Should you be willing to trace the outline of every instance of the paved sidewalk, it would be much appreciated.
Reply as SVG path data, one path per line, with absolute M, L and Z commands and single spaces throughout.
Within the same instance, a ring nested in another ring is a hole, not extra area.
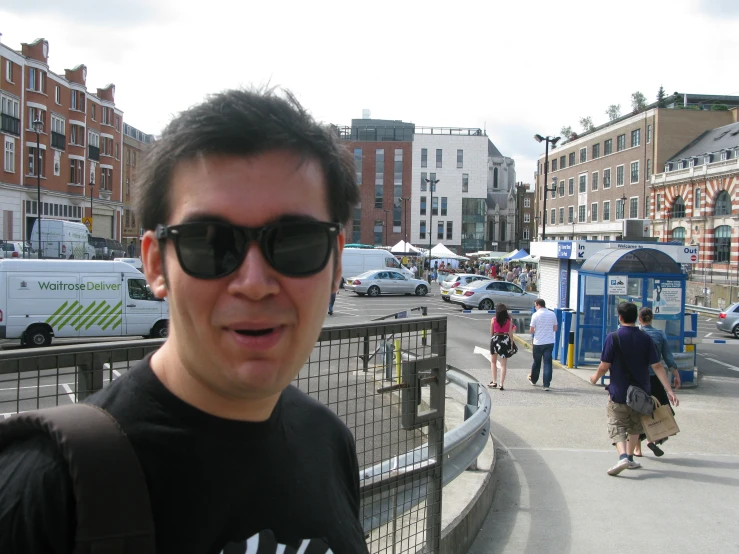
M 495 479 L 496 490 L 492 508 L 469 553 L 530 552 L 614 553 L 634 550 L 655 549 L 673 554 L 685 552 L 739 552 L 739 534 L 735 528 L 739 517 L 739 433 L 735 432 L 739 408 L 739 378 L 702 378 L 698 387 L 677 392 L 681 405 L 676 410 L 681 432 L 665 444 L 665 456 L 656 459 L 646 447 L 641 469 L 625 471 L 615 478 L 605 473 L 618 459 L 607 437 L 605 411 L 607 392 L 585 381 L 590 370 L 573 372 L 556 366 L 550 393 L 526 381 L 532 359 L 530 351 L 520 347 L 519 354 L 510 360 L 505 392 L 489 388 L 493 400 L 491 429 L 496 449 Z M 465 368 L 483 383 L 490 382 L 490 367 Z

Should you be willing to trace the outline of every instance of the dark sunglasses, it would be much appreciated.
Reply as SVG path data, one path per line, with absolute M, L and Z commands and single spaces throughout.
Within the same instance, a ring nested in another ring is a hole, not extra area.
M 216 279 L 229 275 L 240 267 L 245 258 L 250 244 L 254 241 L 258 243 L 260 251 L 272 268 L 285 276 L 294 277 L 304 277 L 316 274 L 324 269 L 336 244 L 335 239 L 342 229 L 342 224 L 306 220 L 274 223 L 260 228 L 241 227 L 224 222 L 192 222 L 168 226 L 159 224 L 156 229 L 156 236 L 159 241 L 169 240 L 173 241 L 179 262 L 184 272 L 193 277 L 201 279 Z

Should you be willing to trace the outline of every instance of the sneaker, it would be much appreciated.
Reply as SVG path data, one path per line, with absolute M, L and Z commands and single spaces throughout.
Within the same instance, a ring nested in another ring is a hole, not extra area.
M 550 387 L 546 386 L 545 386 L 543 390 L 545 391 L 549 391 L 551 390 Z
M 629 461 L 628 464 L 627 469 L 632 470 L 641 468 L 642 466 L 639 462 L 635 461 Z
M 608 470 L 608 474 L 612 476 L 616 476 L 629 467 L 629 461 L 626 457 L 622 459 L 619 459 L 618 463 Z
M 530 373 L 527 377 L 532 386 L 536 386 L 536 383 L 532 381 L 532 377 Z

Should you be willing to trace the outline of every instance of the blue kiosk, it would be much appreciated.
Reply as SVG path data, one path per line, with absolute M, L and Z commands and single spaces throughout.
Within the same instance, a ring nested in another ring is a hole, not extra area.
M 673 352 L 681 353 L 685 342 L 684 314 L 686 277 L 681 268 L 668 254 L 651 248 L 624 249 L 608 248 L 597 252 L 585 261 L 579 271 L 577 310 L 575 320 L 575 366 L 599 363 L 602 348 L 607 335 L 618 328 L 617 305 L 624 301 L 633 302 L 639 307 L 650 307 L 654 314 L 653 326 L 665 332 Z

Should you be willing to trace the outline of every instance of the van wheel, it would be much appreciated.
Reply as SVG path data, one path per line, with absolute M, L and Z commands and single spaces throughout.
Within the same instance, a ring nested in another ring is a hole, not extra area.
M 70 259 L 75 259 L 75 257 L 73 253 L 69 258 Z
M 24 342 L 27 347 L 45 347 L 51 345 L 51 332 L 47 327 L 39 325 L 28 327 L 24 335 Z
M 371 297 L 376 297 L 380 295 L 380 291 L 379 287 L 373 285 L 368 289 L 367 294 Z
M 160 321 L 155 324 L 152 330 L 150 336 L 152 338 L 161 338 L 166 339 L 168 336 L 168 321 Z

